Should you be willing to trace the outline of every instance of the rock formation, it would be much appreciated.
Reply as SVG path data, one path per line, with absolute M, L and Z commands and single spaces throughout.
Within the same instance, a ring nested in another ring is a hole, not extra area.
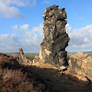
M 33 64 L 32 63 L 32 61 L 24 56 L 24 53 L 22 48 L 19 48 L 19 59 L 18 60 L 20 64 L 29 65 Z
M 53 6 L 46 8 L 44 15 L 43 13 L 44 23 L 44 29 L 43 27 L 44 33 L 44 37 L 43 41 L 40 45 L 40 56 L 39 54 L 40 60 L 44 61 L 42 62 L 47 62 L 51 64 L 58 65 L 56 66 L 68 65 L 67 58 L 67 51 L 65 51 L 66 46 L 67 47 L 69 40 L 68 34 L 66 33 L 65 26 L 67 23 L 67 21 L 65 20 L 67 17 L 66 13 L 64 8 L 60 9 L 58 9 L 58 6 L 54 5 Z
M 92 81 L 92 56 L 91 56 L 86 53 L 81 53 L 83 52 L 79 53 L 76 53 L 72 55 L 69 56 L 69 69 L 71 73 L 72 71 L 72 73 L 80 76 L 84 76 Z

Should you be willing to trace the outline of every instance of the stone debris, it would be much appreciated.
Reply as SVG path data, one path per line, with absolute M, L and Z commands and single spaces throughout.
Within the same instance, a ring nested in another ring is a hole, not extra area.
M 39 61 L 39 56 L 37 54 L 33 60 L 33 63 L 35 63 Z
M 64 8 L 60 9 L 59 10 L 57 5 L 54 5 L 45 9 L 45 13 L 43 14 L 44 22 L 44 28 L 43 26 L 44 34 L 44 38 L 41 44 L 40 45 L 40 54 L 39 56 L 41 61 L 46 62 L 44 63 L 48 63 L 58 66 L 66 66 L 68 65 L 67 58 L 67 51 L 65 51 L 65 48 L 68 46 L 69 38 L 68 34 L 66 33 L 65 26 L 67 23 L 67 21 L 65 20 L 67 17 L 66 13 Z

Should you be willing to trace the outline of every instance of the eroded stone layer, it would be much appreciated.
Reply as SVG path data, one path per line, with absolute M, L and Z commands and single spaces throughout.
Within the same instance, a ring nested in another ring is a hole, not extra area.
M 44 23 L 44 29 L 43 27 L 44 33 L 44 38 L 40 46 L 40 58 L 42 61 L 57 65 L 62 66 L 62 65 L 66 65 L 68 64 L 67 61 L 67 51 L 66 53 L 65 49 L 68 45 L 69 39 L 67 32 L 66 34 L 65 26 L 67 23 L 67 21 L 65 20 L 67 17 L 66 13 L 64 8 L 60 9 L 59 10 L 58 6 L 54 5 L 53 6 L 46 8 L 44 15 L 43 13 Z

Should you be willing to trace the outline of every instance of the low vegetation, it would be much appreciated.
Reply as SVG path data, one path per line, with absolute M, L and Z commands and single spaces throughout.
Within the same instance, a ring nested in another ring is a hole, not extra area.
M 70 75 L 66 72 L 66 74 L 65 74 L 60 70 L 58 70 L 55 66 L 47 64 L 36 63 L 31 66 L 28 66 L 20 65 L 16 59 L 17 58 L 13 58 L 12 54 L 11 56 L 4 54 L 0 54 L 0 92 L 85 92 L 83 91 L 88 92 L 92 92 L 92 85 L 90 85 L 86 82 L 81 81 L 77 79 L 77 78 Z M 37 54 L 25 54 L 26 57 L 32 59 L 36 56 L 34 55 L 39 55 Z
M 30 53 L 25 53 L 24 55 L 29 59 L 33 60 L 34 59 L 36 55 L 39 55 L 35 53 L 34 54 Z
M 31 75 L 31 71 L 29 67 L 20 65 L 17 61 L 16 59 L 15 59 L 11 56 L 9 56 L 4 54 L 0 54 L 0 92 L 48 92 L 50 91 L 46 90 L 46 85 L 41 82 L 41 81 L 36 79 L 37 75 L 36 78 L 32 73 Z

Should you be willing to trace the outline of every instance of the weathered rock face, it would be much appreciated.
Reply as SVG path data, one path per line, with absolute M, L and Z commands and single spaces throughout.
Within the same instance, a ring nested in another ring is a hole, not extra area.
M 23 49 L 21 48 L 19 48 L 19 59 L 18 60 L 20 64 L 27 65 L 31 65 L 32 63 L 32 61 L 26 57 L 24 55 Z
M 86 53 L 77 53 L 72 55 L 68 58 L 70 58 L 69 61 L 69 66 L 70 72 L 71 72 L 77 75 L 84 76 L 85 76 L 92 81 L 92 56 L 90 56 Z
M 62 9 L 58 9 L 58 6 L 54 5 L 53 6 L 46 8 L 44 15 L 43 13 L 44 23 L 44 29 L 43 27 L 44 33 L 44 37 L 43 41 L 40 46 L 40 58 L 42 61 L 50 63 L 56 65 L 63 66 L 61 65 L 65 65 L 69 64 L 67 62 L 67 51 L 66 53 L 65 49 L 68 44 L 69 40 L 68 34 L 66 33 L 65 26 L 67 23 L 65 19 L 67 18 L 66 13 L 64 8 Z

